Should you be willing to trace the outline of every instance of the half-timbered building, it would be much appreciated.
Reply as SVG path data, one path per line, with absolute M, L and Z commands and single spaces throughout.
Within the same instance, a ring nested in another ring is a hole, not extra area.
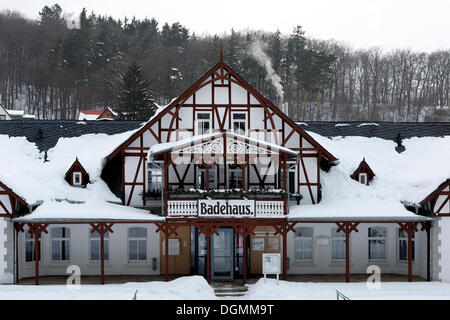
M 229 280 L 261 275 L 263 253 L 280 253 L 283 277 L 287 280 L 289 274 L 344 274 L 348 282 L 352 273 L 366 273 L 368 265 L 376 265 L 385 273 L 407 275 L 410 281 L 416 276 L 426 279 L 446 279 L 444 275 L 434 270 L 437 262 L 444 265 L 435 255 L 435 250 L 449 250 L 443 246 L 437 249 L 434 238 L 450 232 L 439 222 L 440 229 L 434 228 L 435 219 L 445 219 L 445 210 L 448 206 L 448 184 L 435 188 L 450 175 L 447 168 L 433 170 L 439 149 L 449 148 L 450 127 L 443 124 L 407 124 L 294 122 L 239 75 L 221 58 L 219 62 L 167 106 L 159 108 L 154 116 L 146 122 L 118 121 L 105 122 L 91 121 L 39 121 L 0 125 L 0 145 L 11 151 L 0 158 L 0 206 L 3 253 L 0 268 L 3 272 L 2 282 L 15 281 L 25 277 L 35 277 L 37 284 L 40 276 L 64 275 L 69 265 L 78 265 L 84 275 L 100 274 L 102 283 L 105 275 L 178 275 L 199 274 L 211 281 Z M 357 171 L 358 177 L 355 182 L 355 165 L 366 156 L 377 176 L 363 159 Z M 398 139 L 403 139 L 404 150 L 401 155 L 395 148 Z M 410 165 L 416 166 L 421 175 L 410 176 Z M 361 185 L 360 173 L 368 174 L 363 184 L 370 182 L 370 187 Z M 4 170 L 16 157 L 17 165 Z M 417 161 L 424 152 L 430 155 Z

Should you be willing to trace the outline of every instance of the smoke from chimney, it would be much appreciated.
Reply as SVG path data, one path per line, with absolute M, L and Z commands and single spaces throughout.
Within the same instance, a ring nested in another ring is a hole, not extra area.
M 282 102 L 284 97 L 284 90 L 281 83 L 281 79 L 279 75 L 275 71 L 272 66 L 272 63 L 270 58 L 265 52 L 268 46 L 266 43 L 259 40 L 255 40 L 257 41 L 252 42 L 249 49 L 250 54 L 258 63 L 261 66 L 267 71 L 266 80 L 269 80 L 275 88 L 278 96 L 280 100 L 278 101 Z

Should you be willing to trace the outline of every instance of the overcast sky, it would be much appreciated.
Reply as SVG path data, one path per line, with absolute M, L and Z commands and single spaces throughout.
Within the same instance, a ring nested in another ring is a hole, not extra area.
M 334 39 L 345 42 L 354 48 L 363 48 L 379 46 L 387 50 L 395 48 L 409 48 L 428 52 L 433 50 L 450 48 L 450 0 L 259 0 L 255 1 L 245 0 L 228 0 L 224 1 L 202 0 L 124 0 L 118 1 L 114 0 L 0 0 L 0 8 L 20 11 L 30 18 L 37 18 L 39 12 L 44 5 L 59 3 L 65 13 L 80 12 L 81 8 L 119 18 L 136 16 L 137 18 L 154 17 L 162 24 L 166 22 L 172 23 L 178 21 L 193 31 L 200 34 L 206 32 L 210 34 L 228 32 L 233 28 L 237 30 L 249 28 L 259 30 L 274 31 L 278 29 L 287 35 L 295 25 L 300 24 L 309 36 L 325 40 Z

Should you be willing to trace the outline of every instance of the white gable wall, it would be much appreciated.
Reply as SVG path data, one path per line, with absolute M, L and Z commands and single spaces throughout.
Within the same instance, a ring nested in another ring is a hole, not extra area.
M 247 120 L 246 125 L 248 136 L 273 143 L 286 146 L 294 150 L 302 148 L 313 148 L 313 146 L 296 131 L 288 138 L 288 136 L 294 129 L 277 114 L 268 107 L 263 106 L 248 90 L 232 82 L 230 87 L 224 87 L 229 81 L 214 81 L 215 87 L 209 78 L 203 83 L 207 83 L 198 90 L 192 93 L 178 110 L 178 119 L 174 118 L 172 114 L 166 113 L 151 127 L 155 135 L 160 138 L 161 143 L 183 139 L 196 134 L 195 118 L 198 112 L 210 112 L 212 131 L 221 130 L 220 125 L 223 124 L 223 130 L 232 130 L 232 114 L 238 112 L 245 112 Z M 303 196 L 302 204 L 317 203 L 319 178 L 317 174 L 318 163 L 317 158 L 317 151 L 307 151 L 314 154 L 314 157 L 304 157 L 304 164 L 305 173 L 303 169 L 295 175 L 300 178 L 300 192 Z M 143 205 L 142 195 L 136 195 L 136 191 L 145 192 L 145 177 L 143 173 L 139 173 L 135 179 L 137 171 L 145 170 L 142 165 L 138 168 L 138 157 L 131 157 L 125 154 L 125 204 L 130 197 L 132 186 L 126 185 L 131 182 L 141 184 L 135 187 L 131 199 L 130 205 Z M 133 149 L 125 149 L 126 153 L 139 153 L 146 154 L 152 145 L 160 142 L 148 130 L 144 133 L 143 146 L 139 137 L 129 145 Z M 190 167 L 185 183 L 189 184 L 194 182 L 194 170 Z M 177 177 L 171 167 L 169 183 L 177 182 Z M 248 182 L 257 184 L 258 180 L 251 168 L 252 173 Z M 275 180 L 275 176 L 268 176 L 265 181 L 272 184 Z M 173 106 L 170 110 L 174 115 L 178 108 Z M 308 187 L 304 186 L 308 182 L 314 185 Z M 185 170 L 178 170 L 181 176 Z M 266 129 L 270 133 L 262 133 Z M 272 113 L 272 118 L 268 117 Z M 221 70 L 216 71 L 220 74 Z M 216 110 L 211 106 L 215 106 Z

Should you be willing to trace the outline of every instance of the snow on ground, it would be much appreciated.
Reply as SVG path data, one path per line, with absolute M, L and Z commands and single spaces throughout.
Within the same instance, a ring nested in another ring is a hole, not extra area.
M 169 282 L 160 281 L 142 282 L 133 282 L 122 284 L 90 285 L 83 285 L 78 289 L 70 289 L 65 285 L 0 285 L 0 300 L 12 300 L 16 299 L 27 300 L 41 299 L 46 300 L 131 300 L 137 289 L 136 300 L 208 300 L 219 299 L 214 294 L 214 290 L 202 276 L 185 276 Z M 225 297 L 221 299 L 247 300 L 336 300 L 336 289 L 352 300 L 397 300 L 401 299 L 408 300 L 428 299 L 433 300 L 450 299 L 450 283 L 436 282 L 381 282 L 381 289 L 368 289 L 366 282 L 344 283 L 324 283 L 276 281 L 275 279 L 260 279 L 257 283 L 247 286 L 249 291 L 246 295 L 239 297 Z
M 403 140 L 406 150 L 400 154 L 395 151 L 396 142 L 377 138 L 355 137 L 337 137 L 330 139 L 308 131 L 313 138 L 332 154 L 339 159 L 339 164 L 331 168 L 328 173 L 321 172 L 322 194 L 322 201 L 317 205 L 305 205 L 290 208 L 290 217 L 305 217 L 322 213 L 338 215 L 335 211 L 339 209 L 339 215 L 354 216 L 371 216 L 378 214 L 385 217 L 392 216 L 412 216 L 399 202 L 402 201 L 418 203 L 450 176 L 450 166 L 444 165 L 445 159 L 450 159 L 450 136 L 439 138 L 435 137 L 413 138 Z M 349 177 L 356 169 L 364 157 L 376 175 L 369 186 L 363 185 Z
M 402 299 L 409 300 L 428 299 L 433 300 L 446 299 L 450 299 L 450 283 L 434 282 L 381 282 L 381 289 L 368 289 L 366 282 L 348 283 L 312 283 L 280 281 L 278 282 L 274 279 L 261 279 L 253 285 L 248 285 L 249 291 L 242 299 L 269 300 L 301 300 L 305 299 L 312 300 L 336 300 L 336 290 L 338 290 L 347 297 L 352 300 L 378 300 L 382 299 L 389 300 L 398 300 Z
M 70 289 L 65 285 L 0 285 L 0 300 L 13 300 L 17 299 L 24 300 L 131 300 L 137 289 L 136 300 L 194 300 L 217 299 L 212 288 L 202 276 L 190 276 L 188 277 L 182 277 L 169 282 L 158 281 L 117 284 L 93 285 L 81 285 L 80 289 Z

